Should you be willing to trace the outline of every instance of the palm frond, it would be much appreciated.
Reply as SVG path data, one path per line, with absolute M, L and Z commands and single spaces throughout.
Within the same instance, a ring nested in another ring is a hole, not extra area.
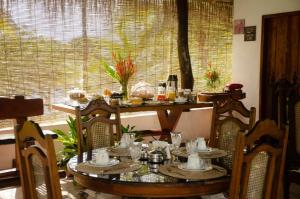
M 102 60 L 100 60 L 100 64 L 106 73 L 111 77 L 116 80 L 118 80 L 118 76 L 116 72 L 114 67 L 109 65 L 106 61 Z

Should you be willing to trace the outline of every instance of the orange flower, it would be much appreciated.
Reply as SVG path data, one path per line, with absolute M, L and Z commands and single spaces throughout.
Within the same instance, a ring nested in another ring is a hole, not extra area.
M 215 88 L 220 81 L 220 78 L 219 73 L 216 68 L 213 68 L 210 61 L 209 63 L 208 61 L 208 67 L 205 73 L 204 77 L 206 80 L 206 81 L 208 87 Z
M 121 84 L 127 84 L 129 80 L 130 77 L 133 76 L 136 71 L 136 67 L 131 58 L 130 54 L 125 58 L 121 57 L 121 55 L 120 54 L 116 55 L 114 52 L 112 56 L 113 58 L 115 70 L 117 76 L 116 78 L 120 83 Z

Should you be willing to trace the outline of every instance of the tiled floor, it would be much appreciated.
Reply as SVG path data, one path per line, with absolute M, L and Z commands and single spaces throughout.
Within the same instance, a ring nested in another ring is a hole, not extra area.
M 22 190 L 21 188 L 11 188 L 7 189 L 0 189 L 0 199 L 23 199 Z
M 77 195 L 78 196 L 74 196 L 73 194 L 63 194 L 63 198 L 74 199 L 80 198 L 91 199 L 121 199 L 121 197 L 119 196 L 109 194 L 101 193 L 97 193 L 93 191 L 87 190 L 84 191 L 88 194 L 86 195 L 81 197 Z M 0 199 L 23 199 L 22 192 L 22 190 L 19 186 L 18 188 L 0 189 Z M 69 197 L 64 197 L 64 196 L 68 196 Z M 62 192 L 64 193 L 64 191 Z

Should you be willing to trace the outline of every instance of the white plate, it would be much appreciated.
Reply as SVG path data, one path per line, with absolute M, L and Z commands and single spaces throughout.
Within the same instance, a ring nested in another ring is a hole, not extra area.
M 110 159 L 109 162 L 104 164 L 105 163 L 99 163 L 101 164 L 95 162 L 97 161 L 94 160 L 88 161 L 88 163 L 94 166 L 101 167 L 113 166 L 119 164 L 119 160 L 114 159 Z
M 116 149 L 128 149 L 130 147 L 126 146 L 123 146 L 119 145 L 114 148 Z
M 188 169 L 187 167 L 187 163 L 181 163 L 183 164 L 179 164 L 178 167 L 179 169 L 187 171 L 202 171 L 200 172 L 212 170 L 212 166 L 210 166 L 205 168 L 193 169 Z
M 155 101 L 149 100 L 151 101 L 145 101 L 145 103 L 151 105 L 155 105 L 162 104 L 162 102 L 160 101 Z
M 187 100 L 176 100 L 175 98 L 175 103 L 179 104 L 183 104 L 187 102 Z

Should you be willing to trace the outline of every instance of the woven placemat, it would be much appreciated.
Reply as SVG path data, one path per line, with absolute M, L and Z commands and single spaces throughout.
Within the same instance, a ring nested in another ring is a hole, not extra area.
M 213 179 L 225 176 L 227 175 L 227 173 L 226 169 L 223 168 L 215 165 L 211 166 L 214 167 L 210 170 L 206 171 L 193 171 L 183 170 L 178 168 L 178 165 L 174 165 L 170 164 L 171 165 L 163 165 L 159 167 L 159 172 L 160 172 L 165 175 L 167 175 L 173 177 L 184 179 L 195 180 L 206 180 Z
M 212 148 L 211 151 L 206 151 L 198 152 L 199 157 L 205 159 L 210 159 L 223 157 L 227 155 L 227 152 L 223 150 L 215 148 Z M 182 157 L 188 157 L 188 155 L 187 151 L 185 147 L 181 147 L 179 148 L 174 150 L 173 149 L 171 153 L 174 155 Z
M 107 150 L 110 156 L 123 157 L 130 157 L 130 153 L 128 148 L 113 147 L 109 147 L 108 149 L 107 147 Z
M 76 168 L 78 171 L 87 173 L 96 174 L 118 174 L 122 173 L 131 172 L 140 169 L 142 165 L 141 164 L 130 161 L 131 162 L 120 162 L 119 164 L 111 166 L 103 167 L 99 167 L 89 163 L 90 162 L 84 162 L 77 165 Z

